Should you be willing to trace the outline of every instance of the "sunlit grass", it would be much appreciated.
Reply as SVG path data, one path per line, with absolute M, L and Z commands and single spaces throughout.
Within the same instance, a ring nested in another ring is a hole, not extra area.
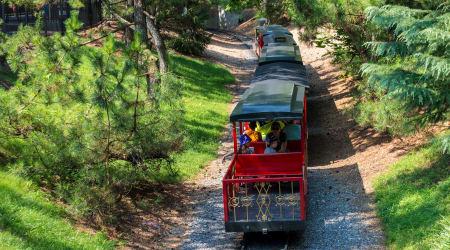
M 382 219 L 387 238 L 388 247 L 395 249 L 431 249 L 438 248 L 444 244 L 450 244 L 450 239 L 445 243 L 444 237 L 449 234 L 444 232 L 445 225 L 449 228 L 450 214 L 450 154 L 442 154 L 442 149 L 437 142 L 433 142 L 414 152 L 404 157 L 397 163 L 390 167 L 389 171 L 378 179 L 375 185 L 375 190 L 378 214 Z
M 219 140 L 228 120 L 227 108 L 232 96 L 226 89 L 225 86 L 234 82 L 234 77 L 223 67 L 204 61 L 189 58 L 181 56 L 172 56 L 172 68 L 175 74 L 181 78 L 184 83 L 183 99 L 186 111 L 184 124 L 186 131 L 185 150 L 181 153 L 175 156 L 176 167 L 183 178 L 188 178 L 194 175 L 210 161 L 216 157 L 219 144 Z
M 64 210 L 50 202 L 46 194 L 37 189 L 32 183 L 7 173 L 0 171 L 0 249 L 114 249 L 114 242 L 107 240 L 106 236 L 102 234 L 91 235 L 87 233 L 83 233 L 73 228 L 65 218 Z

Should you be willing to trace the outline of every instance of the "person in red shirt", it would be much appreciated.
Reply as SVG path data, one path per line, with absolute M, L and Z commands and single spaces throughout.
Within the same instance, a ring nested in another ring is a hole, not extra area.
M 257 42 L 258 46 L 257 47 L 256 53 L 258 57 L 260 57 L 261 51 L 264 45 L 264 43 L 263 36 L 261 32 L 258 33 Z

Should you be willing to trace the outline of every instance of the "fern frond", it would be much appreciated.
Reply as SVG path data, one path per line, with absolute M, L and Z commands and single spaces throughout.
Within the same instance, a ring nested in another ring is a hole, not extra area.
M 398 67 L 394 69 L 392 66 L 373 64 L 364 64 L 362 68 L 361 68 L 363 76 L 366 76 L 369 84 L 373 87 L 379 89 L 383 89 L 386 93 L 386 97 L 400 99 L 407 103 L 411 103 L 417 106 L 424 106 L 433 103 L 439 93 L 439 92 L 428 87 L 428 83 L 425 78 L 422 78 L 420 74 L 402 69 Z
M 447 52 L 447 54 L 450 54 L 448 50 L 450 50 L 450 43 L 449 45 L 450 37 L 450 32 L 440 29 L 432 27 L 423 30 L 419 32 L 417 37 L 416 40 L 419 39 L 428 43 L 428 47 L 429 51 L 438 52 Z M 446 51 L 438 51 L 441 50 L 443 49 Z
M 443 58 L 429 55 L 427 54 L 417 53 L 413 56 L 418 59 L 418 64 L 424 67 L 426 71 L 429 71 L 431 75 L 435 78 L 436 81 L 442 80 L 449 79 L 450 75 L 450 60 L 447 58 Z
M 410 25 L 409 27 L 404 27 L 404 30 L 400 31 L 402 32 L 397 34 L 400 40 L 405 42 L 408 46 L 413 46 L 416 44 L 422 44 L 420 43 L 424 42 L 417 38 L 418 33 L 423 30 L 432 26 L 435 22 L 435 20 L 427 19 L 423 20 L 418 20 Z
M 408 49 L 404 42 L 368 42 L 363 45 L 374 55 L 379 56 L 391 57 L 400 56 L 406 56 L 408 53 Z

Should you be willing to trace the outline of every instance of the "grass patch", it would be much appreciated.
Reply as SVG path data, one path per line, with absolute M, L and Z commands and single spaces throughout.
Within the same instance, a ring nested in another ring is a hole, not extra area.
M 113 249 L 115 244 L 107 239 L 105 235 L 101 234 L 92 235 L 80 232 L 73 228 L 70 224 L 64 217 L 64 210 L 50 202 L 46 195 L 35 187 L 32 183 L 7 173 L 0 170 L 0 249 Z
M 445 239 L 450 233 L 450 197 L 449 193 L 450 187 L 450 154 L 442 154 L 442 148 L 438 140 L 434 140 L 420 149 L 409 154 L 390 167 L 389 171 L 378 179 L 375 184 L 375 191 L 378 213 L 383 222 L 384 229 L 387 236 L 388 247 L 395 249 L 421 249 L 440 248 L 445 249 L 445 244 L 450 245 L 449 238 Z
M 225 86 L 234 82 L 234 77 L 229 71 L 218 65 L 208 62 L 194 59 L 182 56 L 172 56 L 171 61 L 171 68 L 178 77 L 184 82 L 183 99 L 186 111 L 184 123 L 186 131 L 185 150 L 175 156 L 175 166 L 180 172 L 182 178 L 188 178 L 194 175 L 210 161 L 216 157 L 220 137 L 228 120 L 227 107 L 233 97 L 225 87 Z

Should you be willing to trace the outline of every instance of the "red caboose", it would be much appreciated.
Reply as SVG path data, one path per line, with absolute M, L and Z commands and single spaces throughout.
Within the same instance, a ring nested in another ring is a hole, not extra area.
M 230 117 L 234 143 L 234 153 L 233 158 L 223 179 L 223 194 L 225 229 L 229 232 L 246 232 L 293 231 L 302 230 L 306 219 L 307 199 L 306 195 L 307 191 L 307 131 L 305 86 L 291 82 L 274 80 L 255 83 L 244 94 L 241 101 L 237 104 Z M 243 153 L 238 151 L 238 134 L 242 134 L 245 123 L 254 121 L 261 123 L 282 121 L 286 126 L 282 129 L 289 132 L 286 136 L 286 152 L 264 153 L 265 149 L 268 145 L 266 141 L 250 142 L 250 152 Z

